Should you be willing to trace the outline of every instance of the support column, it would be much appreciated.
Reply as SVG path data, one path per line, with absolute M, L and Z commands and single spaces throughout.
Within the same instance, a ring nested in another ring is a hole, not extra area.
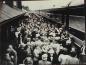
M 84 55 L 83 53 L 80 57 L 81 64 L 86 64 L 86 15 L 85 17 L 85 45 L 83 45 L 83 47 Z M 84 14 L 86 14 L 86 0 L 84 0 Z M 84 46 L 85 46 L 85 47 L 84 48 Z
M 68 31 L 69 25 L 69 15 L 67 13 L 66 18 L 66 28 Z
M 16 1 L 17 3 L 17 7 L 20 9 L 22 9 L 22 4 L 21 0 Z
M 64 25 L 65 19 L 65 15 L 63 13 L 61 17 L 62 18 L 62 22 Z
M 85 49 L 86 47 L 86 16 L 85 17 Z M 84 5 L 85 3 L 84 8 L 84 13 L 86 14 L 86 0 L 84 0 Z M 86 52 L 85 51 L 85 53 L 86 53 Z
M 0 12 L 1 12 L 3 1 L 1 0 L 0 3 Z
M 69 6 L 66 10 L 66 30 L 70 29 L 69 28 Z

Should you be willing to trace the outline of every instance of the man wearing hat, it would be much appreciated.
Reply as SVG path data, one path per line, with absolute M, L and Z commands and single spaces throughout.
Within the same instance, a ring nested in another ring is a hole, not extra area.
M 52 47 L 48 52 L 48 61 L 50 61 L 52 65 L 58 64 L 58 57 L 56 53 Z

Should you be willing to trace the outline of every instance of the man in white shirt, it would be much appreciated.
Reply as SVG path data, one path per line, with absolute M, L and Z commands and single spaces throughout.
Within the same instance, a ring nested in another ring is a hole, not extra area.
M 67 55 L 66 51 L 62 51 L 63 53 L 59 55 L 58 60 L 59 61 L 61 65 L 65 64 L 69 64 L 69 61 L 71 57 L 68 55 Z

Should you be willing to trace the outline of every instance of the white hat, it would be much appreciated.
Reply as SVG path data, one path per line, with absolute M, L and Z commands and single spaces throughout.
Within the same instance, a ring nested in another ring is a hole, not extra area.
M 59 37 L 55 37 L 55 40 L 59 40 L 61 38 Z
M 39 37 L 40 35 L 41 34 L 36 34 L 36 37 Z
M 54 53 L 54 51 L 55 50 L 51 49 L 47 52 L 50 53 Z
M 43 54 L 42 57 L 48 57 L 48 55 L 47 54 Z

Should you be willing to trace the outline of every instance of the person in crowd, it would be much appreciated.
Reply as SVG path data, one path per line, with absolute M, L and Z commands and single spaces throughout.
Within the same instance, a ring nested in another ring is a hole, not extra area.
M 27 28 L 26 27 L 24 24 L 21 28 L 21 31 L 20 31 L 22 35 L 22 42 L 24 42 L 24 37 L 25 39 L 26 33 L 25 32 Z
M 49 61 L 53 62 L 51 61 L 55 60 L 53 59 L 54 55 L 53 57 L 54 53 L 54 51 L 53 48 L 49 49 L 48 53 L 50 54 L 48 54 L 49 58 L 48 57 Z
M 12 45 L 9 45 L 8 49 L 12 59 L 14 63 L 14 65 L 17 65 L 17 53 L 15 49 L 14 49 Z
M 73 50 L 70 54 L 71 57 L 68 63 L 69 64 L 79 64 L 79 59 L 77 57 L 76 52 L 73 52 Z
M 66 53 L 68 52 L 64 50 L 60 51 L 63 52 L 59 55 L 58 60 L 60 63 L 61 65 L 65 64 L 63 65 L 68 64 L 69 64 L 69 61 L 71 57 Z
M 4 59 L 5 63 L 4 61 L 4 65 L 17 65 L 17 52 L 14 50 L 12 45 L 9 45 L 7 49 L 6 48 L 6 53 Z
M 29 55 L 33 55 L 31 53 L 31 49 L 30 45 L 26 45 L 24 48 L 24 50 L 26 54 L 26 56 Z
M 33 38 L 36 38 L 36 33 L 37 35 L 36 29 L 34 29 L 31 34 L 32 36 L 31 35 L 31 40 L 33 40 Z
M 47 60 L 48 55 L 47 54 L 43 54 L 42 56 L 42 60 L 39 60 L 38 65 L 51 65 L 51 62 Z
M 4 58 L 2 64 L 5 65 L 14 65 L 14 64 L 11 59 L 9 52 L 6 52 L 4 56 Z
M 33 65 L 33 59 L 29 56 L 28 56 L 23 60 L 23 64 L 28 65 Z
M 22 41 L 22 35 L 20 38 L 20 44 L 18 46 L 18 51 L 17 49 L 18 55 L 18 64 L 24 63 L 23 62 L 23 60 L 26 56 L 26 51 L 25 53 L 26 48 L 25 50 L 26 44 L 25 45 Z
M 40 52 L 41 54 L 41 50 L 39 46 L 37 46 L 34 50 L 33 52 L 34 56 L 34 60 L 33 58 L 34 62 L 34 65 L 38 65 L 39 57 Z
M 52 47 L 48 52 L 48 61 L 50 61 L 52 65 L 59 64 L 58 60 L 58 56 Z

